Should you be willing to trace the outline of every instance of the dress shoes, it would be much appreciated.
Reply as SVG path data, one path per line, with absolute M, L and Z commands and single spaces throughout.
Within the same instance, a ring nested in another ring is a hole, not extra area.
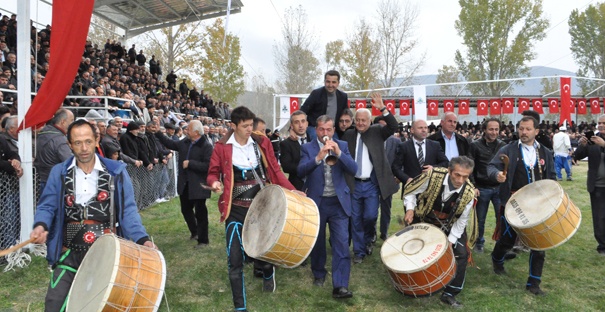
M 503 275 L 507 273 L 506 272 L 503 264 L 499 264 L 493 261 L 492 262 L 493 270 L 495 274 L 499 275 Z
M 526 286 L 526 290 L 530 292 L 532 294 L 538 296 L 543 296 L 547 294 L 545 292 L 541 290 L 539 286 L 535 286 L 533 285 L 531 286 Z
M 381 234 L 380 237 L 381 240 L 386 241 L 387 239 L 387 235 L 385 234 Z
M 325 281 L 325 277 L 321 277 L 323 278 L 315 278 L 313 284 L 315 286 L 321 287 L 324 286 Z
M 442 302 L 452 307 L 453 308 L 463 308 L 463 305 L 455 299 L 455 297 L 448 295 L 446 295 L 445 293 L 441 295 L 440 300 Z
M 337 299 L 344 299 L 353 297 L 353 293 L 350 291 L 345 287 L 337 287 L 339 288 L 334 288 L 332 296 Z
M 518 255 L 514 252 L 509 251 L 509 252 L 506 253 L 504 257 L 504 260 L 511 260 L 516 258 L 517 256 Z
M 202 249 L 209 246 L 209 244 L 205 243 L 199 243 L 195 246 L 193 247 L 196 249 Z
M 197 240 L 198 238 L 197 234 L 191 234 L 190 239 L 191 240 Z
M 355 256 L 353 260 L 353 263 L 356 264 L 361 264 L 363 261 L 363 257 L 359 256 Z

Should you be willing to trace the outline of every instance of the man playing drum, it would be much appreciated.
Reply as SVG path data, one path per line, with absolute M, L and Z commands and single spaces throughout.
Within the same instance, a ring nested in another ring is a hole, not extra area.
M 469 179 L 474 167 L 473 160 L 465 156 L 458 156 L 450 160 L 448 169 L 435 167 L 416 177 L 405 186 L 404 193 L 404 205 L 406 210 L 405 219 L 406 224 L 410 224 L 422 222 L 429 223 L 436 225 L 447 235 L 453 249 L 457 267 L 455 276 L 443 292 L 440 299 L 444 303 L 459 309 L 463 305 L 454 298 L 460 293 L 463 287 L 468 259 L 466 226 L 473 206 L 475 189 Z
M 512 194 L 524 186 L 536 181 L 544 179 L 556 179 L 553 161 L 553 154 L 550 149 L 542 147 L 535 139 L 539 132 L 537 119 L 526 115 L 520 120 L 518 128 L 519 139 L 511 142 L 500 149 L 497 155 L 506 155 L 509 162 L 507 169 L 501 157 L 497 156 L 493 158 L 488 166 L 488 175 L 490 180 L 501 183 L 499 191 L 501 203 L 499 218 L 499 238 L 491 255 L 494 273 L 501 275 L 506 273 L 504 267 L 505 254 L 512 249 L 518 234 L 512 229 L 504 216 L 504 206 L 508 201 Z M 530 250 L 529 275 L 526 286 L 527 290 L 535 295 L 545 295 L 540 288 L 541 277 L 545 256 L 545 251 Z
M 95 150 L 97 136 L 91 124 L 84 120 L 78 120 L 71 124 L 67 131 L 67 139 L 74 156 L 64 162 L 54 166 L 38 204 L 34 221 L 34 228 L 30 236 L 36 244 L 47 243 L 47 259 L 53 270 L 45 302 L 45 311 L 61 311 L 65 310 L 66 299 L 76 273 L 86 253 L 98 237 L 117 228 L 117 234 L 145 246 L 155 248 L 142 224 L 134 198 L 133 186 L 125 168 L 125 164 L 97 156 Z M 110 188 L 110 182 L 115 186 L 115 193 Z M 115 210 L 111 206 L 111 202 L 115 203 Z
M 231 115 L 232 129 L 216 144 L 211 158 L 208 172 L 207 183 L 214 192 L 222 192 L 218 204 L 221 215 L 220 221 L 226 223 L 226 239 L 229 274 L 235 311 L 246 311 L 246 300 L 243 270 L 243 265 L 245 256 L 242 244 L 242 227 L 253 199 L 265 183 L 276 184 L 304 195 L 304 193 L 295 190 L 294 186 L 290 183 L 282 172 L 274 153 L 271 143 L 267 137 L 261 134 L 252 133 L 255 114 L 246 107 L 241 106 L 234 109 Z M 275 292 L 275 271 L 273 265 L 259 260 L 254 260 L 263 270 L 263 291 L 270 292 Z

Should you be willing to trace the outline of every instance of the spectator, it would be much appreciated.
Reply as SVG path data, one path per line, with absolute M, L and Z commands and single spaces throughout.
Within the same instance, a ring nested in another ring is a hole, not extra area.
M 568 158 L 572 153 L 572 148 L 569 135 L 567 133 L 567 127 L 564 125 L 559 128 L 559 132 L 554 135 L 552 141 L 554 149 L 555 169 L 556 175 L 558 181 L 562 181 L 562 173 L 561 171 L 563 167 L 567 175 L 567 181 L 572 181 L 572 176 L 571 167 Z
M 140 50 L 139 54 L 136 57 L 137 65 L 141 67 L 145 66 L 146 60 L 146 58 L 143 53 L 143 50 Z
M 446 112 L 441 120 L 441 131 L 428 137 L 428 139 L 439 142 L 448 159 L 450 160 L 454 157 L 461 156 L 469 156 L 469 141 L 461 135 L 455 132 L 458 118 L 453 112 Z
M 143 164 L 141 160 L 134 159 L 126 154 L 122 153 L 120 143 L 118 139 L 119 127 L 114 123 L 110 123 L 106 129 L 106 135 L 102 138 L 101 143 L 102 146 L 105 151 L 109 151 L 109 150 L 113 151 L 118 152 L 118 160 L 121 160 L 126 163 L 139 167 Z
M 67 130 L 69 126 L 74 120 L 74 116 L 71 111 L 62 108 L 58 110 L 50 121 L 41 130 L 38 134 L 35 155 L 34 165 L 40 178 L 40 189 L 43 191 L 47 181 L 51 170 L 53 166 L 62 162 L 72 156 L 72 152 L 68 144 L 66 136 Z

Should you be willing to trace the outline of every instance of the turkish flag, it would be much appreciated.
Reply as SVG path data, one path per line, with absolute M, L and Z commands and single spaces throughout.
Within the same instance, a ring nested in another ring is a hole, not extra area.
M 554 98 L 549 98 L 548 101 L 549 113 L 553 114 L 554 113 L 558 113 L 559 111 L 559 103 L 558 99 Z
M 566 104 L 571 104 L 571 77 L 560 77 L 560 85 L 561 103 L 563 104 L 568 103 Z M 570 105 L 561 105 L 560 121 L 559 124 L 564 124 L 565 119 L 569 125 L 572 119 L 570 115 L 572 113 Z
M 367 107 L 367 103 L 366 100 L 360 99 L 356 100 L 355 101 L 355 108 L 358 109 L 365 108 Z
M 576 99 L 577 101 L 577 114 L 581 114 L 583 115 L 587 114 L 586 99 Z
M 538 98 L 536 99 L 531 100 L 533 111 L 534 111 L 540 114 L 544 114 L 542 98 Z
M 351 101 L 349 98 L 347 101 L 347 108 L 352 108 L 351 105 Z
M 444 100 L 444 112 L 454 112 L 454 100 L 452 99 L 448 99 Z
M 500 115 L 501 113 L 501 106 L 500 99 L 493 99 L 491 100 L 490 101 L 490 115 Z
M 505 98 L 503 99 L 502 100 L 502 113 L 505 114 L 512 114 L 514 111 L 514 98 Z
M 412 99 L 402 99 L 399 101 L 400 105 L 400 115 L 402 116 L 406 116 L 410 115 L 410 110 Z
M 477 115 L 480 116 L 484 116 L 488 114 L 488 100 L 478 100 L 477 103 Z
M 458 105 L 458 115 L 468 115 L 469 113 L 470 100 L 466 99 L 464 100 L 459 100 Z
M 569 102 L 569 109 L 570 113 L 575 113 L 576 107 L 576 103 L 577 99 L 570 99 Z
M 94 4 L 93 0 L 76 1 L 60 0 L 53 1 L 52 20 L 53 35 L 51 39 L 49 64 L 50 68 L 42 85 L 20 125 L 19 130 L 31 127 L 36 128 L 42 127 L 46 122 L 50 120 L 62 104 L 72 85 L 80 64 L 83 48 L 85 44 L 91 20 Z
M 530 100 L 526 98 L 519 98 L 518 101 L 518 113 L 522 113 L 524 111 L 529 110 L 530 104 Z
M 588 101 L 590 101 L 591 114 L 600 114 L 601 112 L 600 103 L 599 98 L 592 98 Z
M 290 100 L 290 115 L 292 115 L 295 111 L 299 110 L 300 106 L 299 105 L 299 98 L 291 97 Z
M 393 99 L 389 100 L 385 100 L 384 103 L 385 104 L 387 109 L 391 114 L 395 115 L 395 100 Z
M 427 101 L 428 109 L 427 115 L 432 116 L 438 116 L 439 101 L 438 100 L 430 99 Z

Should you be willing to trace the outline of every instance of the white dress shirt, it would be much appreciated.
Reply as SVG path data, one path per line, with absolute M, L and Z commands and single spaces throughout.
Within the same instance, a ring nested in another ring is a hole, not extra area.
M 249 137 L 245 145 L 240 145 L 235 139 L 235 134 L 232 134 L 226 143 L 228 144 L 232 144 L 232 165 L 245 169 L 248 168 L 252 169 L 257 167 L 258 163 L 257 157 L 255 153 L 253 137 Z
M 71 164 L 68 169 L 75 167 L 75 202 L 84 206 L 86 206 L 88 202 L 96 196 L 98 192 L 98 187 L 97 187 L 99 172 L 101 171 L 105 171 L 97 155 L 95 153 L 95 163 L 92 171 L 90 174 L 86 174 L 83 170 L 76 166 L 76 159 L 74 158 Z
M 367 145 L 363 142 L 363 149 L 362 158 L 361 160 L 357 159 L 355 159 L 356 163 L 359 165 L 360 161 L 364 162 L 363 163 L 361 175 L 355 177 L 358 178 L 365 179 L 370 178 L 372 170 L 373 170 L 373 165 L 370 159 L 369 153 Z M 359 142 L 359 139 L 361 135 L 361 133 L 357 133 L 356 142 Z M 361 146 L 358 145 L 357 144 L 355 154 L 357 158 L 357 152 L 360 147 Z

